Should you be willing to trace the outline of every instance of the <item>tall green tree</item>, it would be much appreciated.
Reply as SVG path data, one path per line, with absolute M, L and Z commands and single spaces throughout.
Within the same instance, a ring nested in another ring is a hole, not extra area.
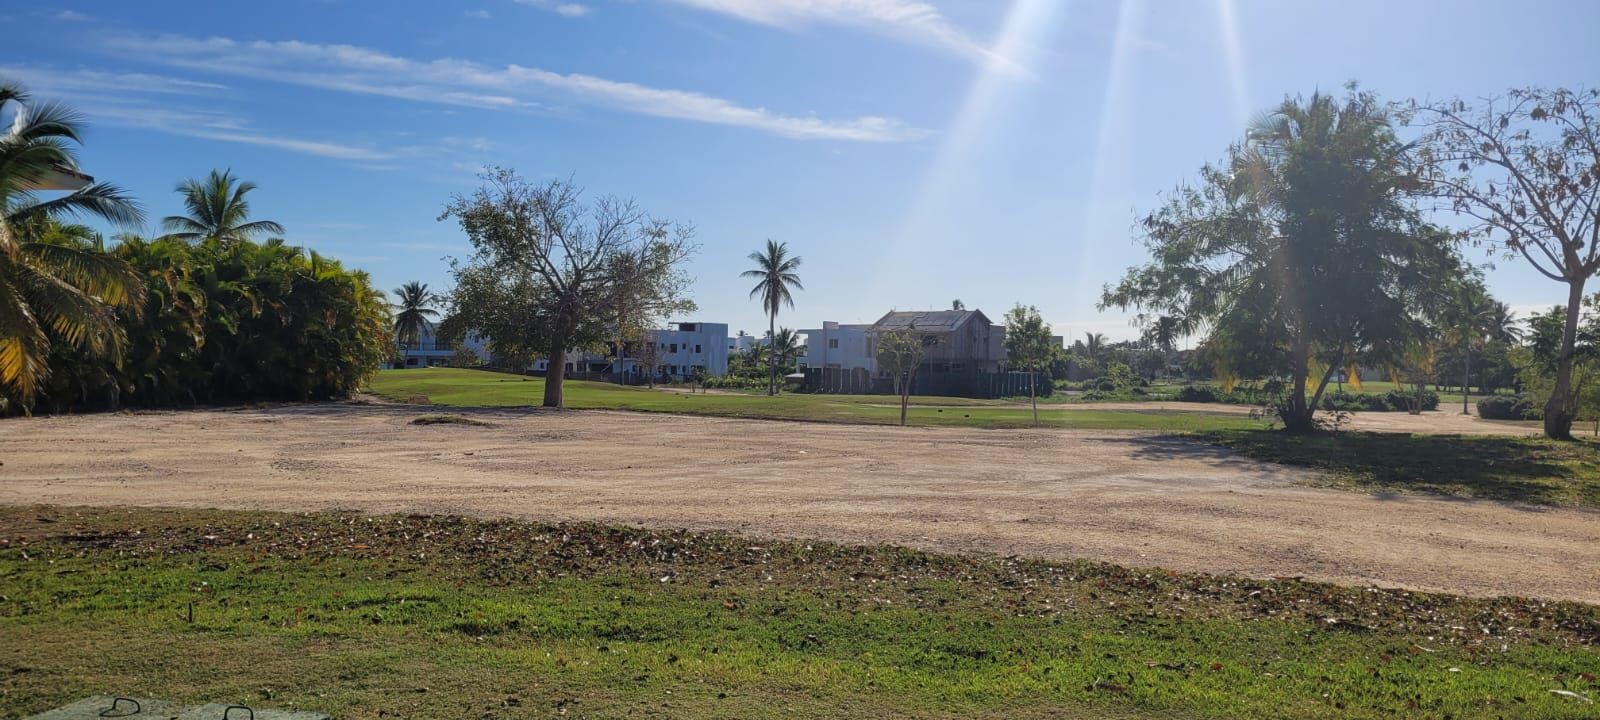
M 48 359 L 54 346 L 62 342 L 95 356 L 117 354 L 126 339 L 116 321 L 116 310 L 136 310 L 143 300 L 141 279 L 124 263 L 87 243 L 87 228 L 62 225 L 62 220 L 82 215 L 129 226 L 143 221 L 142 211 L 119 187 L 97 181 L 52 198 L 57 178 L 81 179 L 74 147 L 81 144 L 82 119 L 77 113 L 57 103 L 36 103 L 21 86 L 0 83 L 0 122 L 9 119 L 9 130 L 0 136 L 0 395 L 13 395 L 25 411 L 31 408 L 41 386 L 50 374 Z
M 1009 364 L 1012 368 L 1029 371 L 1029 395 L 1032 408 L 1034 424 L 1038 424 L 1036 377 L 1047 370 L 1058 348 L 1054 346 L 1051 327 L 1045 323 L 1035 307 L 1018 304 L 1005 315 L 1006 332 L 1004 342 Z
M 579 188 L 564 180 L 532 185 L 509 168 L 493 168 L 482 173 L 482 185 L 471 194 L 455 196 L 446 206 L 439 220 L 455 219 L 475 249 L 471 258 L 453 264 L 454 281 L 448 325 L 484 334 L 496 355 L 513 358 L 547 357 L 548 364 L 543 405 L 562 408 L 567 350 L 599 346 L 615 336 L 616 318 L 634 310 L 640 297 L 664 302 L 683 288 L 681 265 L 694 251 L 692 226 L 671 224 L 651 217 L 631 202 L 608 197 L 586 203 Z
M 440 314 L 434 307 L 441 298 L 437 294 L 430 291 L 427 284 L 416 281 L 410 281 L 395 289 L 394 294 L 398 301 L 393 305 L 394 315 L 394 330 L 396 339 L 401 344 L 403 365 L 411 347 L 417 344 L 422 333 Z
M 168 216 L 161 221 L 168 237 L 194 242 L 211 242 L 225 244 L 250 240 L 263 235 L 282 235 L 285 229 L 276 222 L 268 220 L 250 220 L 250 206 L 246 196 L 259 187 L 253 182 L 240 180 L 231 175 L 231 170 L 223 171 L 212 170 L 204 180 L 187 179 L 178 184 L 176 191 L 182 196 L 186 214 Z
M 1572 371 L 1586 283 L 1600 271 L 1600 89 L 1576 90 L 1529 87 L 1472 103 L 1456 100 L 1423 103 L 1411 102 L 1401 116 L 1423 133 L 1416 143 L 1415 170 L 1423 189 L 1471 224 L 1463 235 L 1522 257 L 1543 276 L 1567 286 L 1566 317 L 1550 395 L 1544 410 L 1544 432 L 1549 438 L 1570 439 L 1574 408 Z
M 1387 110 L 1370 94 L 1352 90 L 1342 99 L 1318 93 L 1307 99 L 1289 99 L 1251 125 L 1245 139 L 1230 148 L 1223 163 L 1203 167 L 1198 184 L 1178 186 L 1167 203 L 1144 219 L 1142 240 L 1153 258 L 1149 264 L 1131 269 L 1118 285 L 1106 288 L 1100 307 L 1138 308 L 1142 316 L 1178 317 L 1185 326 L 1210 328 L 1209 343 L 1222 370 L 1234 376 L 1288 376 L 1290 383 L 1276 410 L 1290 432 L 1311 431 L 1317 404 L 1335 372 L 1362 364 L 1390 364 L 1401 354 L 1417 330 L 1407 289 L 1431 284 L 1451 254 L 1447 236 L 1427 231 L 1407 195 L 1413 184 Z
M 775 340 L 776 328 L 776 317 L 783 306 L 794 307 L 792 290 L 804 290 L 796 270 L 802 265 L 802 257 L 790 255 L 786 244 L 768 239 L 764 251 L 751 253 L 748 258 L 756 264 L 755 268 L 741 273 L 741 277 L 757 278 L 758 282 L 750 292 L 750 299 L 759 298 L 766 313 L 769 317 L 768 342 Z M 777 394 L 777 354 L 769 354 L 769 372 L 768 395 Z

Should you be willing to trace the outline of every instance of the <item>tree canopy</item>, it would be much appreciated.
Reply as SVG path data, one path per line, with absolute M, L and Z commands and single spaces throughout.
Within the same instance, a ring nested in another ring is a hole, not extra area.
M 1105 288 L 1100 307 L 1137 308 L 1144 323 L 1164 316 L 1175 330 L 1209 331 L 1208 346 L 1221 375 L 1288 378 L 1288 389 L 1277 410 L 1287 430 L 1310 430 L 1319 399 L 1335 372 L 1361 364 L 1384 365 L 1397 361 L 1420 330 L 1411 302 L 1453 266 L 1453 247 L 1447 234 L 1429 231 L 1408 196 L 1414 185 L 1387 111 L 1372 95 L 1352 89 L 1342 98 L 1318 93 L 1306 99 L 1290 98 L 1251 125 L 1244 139 L 1230 147 L 1222 163 L 1203 166 L 1197 183 L 1177 186 L 1164 205 L 1143 219 L 1141 240 L 1152 256 L 1149 264 L 1131 269 L 1117 285 Z
M 580 190 L 568 180 L 531 184 L 509 168 L 495 168 L 482 173 L 482 185 L 471 194 L 455 196 L 446 206 L 439 220 L 455 219 L 475 250 L 469 258 L 452 262 L 456 284 L 450 298 L 450 334 L 471 330 L 486 336 L 495 354 L 519 363 L 540 356 L 549 358 L 543 405 L 561 408 L 566 352 L 572 348 L 595 347 L 618 334 L 618 320 L 639 311 L 641 299 L 648 299 L 653 307 L 671 306 L 688 284 L 680 266 L 694 251 L 692 227 L 650 217 L 632 202 L 608 197 L 585 203 Z

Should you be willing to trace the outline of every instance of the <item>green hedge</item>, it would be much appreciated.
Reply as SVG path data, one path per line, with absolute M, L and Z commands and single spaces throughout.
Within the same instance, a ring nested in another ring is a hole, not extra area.
M 1484 398 L 1477 402 L 1478 415 L 1484 419 L 1507 420 L 1538 420 L 1543 414 L 1525 396 L 1510 396 L 1498 395 Z

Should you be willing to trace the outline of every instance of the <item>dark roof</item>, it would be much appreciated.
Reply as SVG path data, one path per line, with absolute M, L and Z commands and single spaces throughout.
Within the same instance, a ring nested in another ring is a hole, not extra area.
M 870 330 L 879 332 L 905 330 L 914 327 L 919 331 L 940 332 L 952 332 L 974 317 L 981 317 L 986 324 L 988 320 L 979 310 L 942 310 L 940 311 L 890 311 L 871 326 Z

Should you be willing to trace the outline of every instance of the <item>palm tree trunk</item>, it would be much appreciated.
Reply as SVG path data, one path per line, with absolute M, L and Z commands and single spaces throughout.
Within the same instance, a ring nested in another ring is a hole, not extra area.
M 1468 401 L 1470 394 L 1470 359 L 1471 361 L 1470 346 L 1464 356 L 1464 373 L 1462 390 L 1463 394 L 1463 405 L 1462 414 L 1465 415 L 1469 414 L 1469 408 Z
M 768 347 L 769 363 L 769 396 L 775 396 L 777 391 L 776 376 L 776 353 L 775 320 L 776 312 L 769 314 L 769 343 Z

